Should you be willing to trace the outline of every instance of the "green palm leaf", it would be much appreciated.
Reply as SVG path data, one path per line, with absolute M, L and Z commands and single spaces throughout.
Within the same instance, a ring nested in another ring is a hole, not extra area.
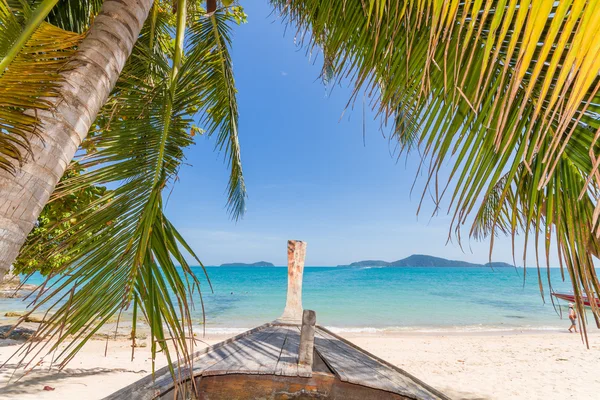
M 82 34 L 87 31 L 94 16 L 96 16 L 99 12 L 103 2 L 102 0 L 80 0 L 76 1 L 64 0 L 58 0 L 57 6 L 52 9 L 48 16 L 47 21 L 52 24 L 62 29 Z
M 230 21 L 233 17 L 225 12 L 218 12 L 207 18 L 199 16 L 190 33 L 190 46 L 194 47 L 212 49 L 211 57 L 204 61 L 212 63 L 206 77 L 207 85 L 202 93 L 206 97 L 203 106 L 204 114 L 200 122 L 209 135 L 217 134 L 216 148 L 220 151 L 225 151 L 227 161 L 231 167 L 228 191 L 228 207 L 236 220 L 243 214 L 245 208 L 246 190 L 243 176 L 240 147 L 238 139 L 238 114 L 235 84 L 232 63 L 228 50 L 231 45 Z
M 0 84 L 0 168 L 14 173 L 16 165 L 20 165 L 24 157 L 30 152 L 32 141 L 36 139 L 35 129 L 39 121 L 35 111 L 40 112 L 50 109 L 48 98 L 57 96 L 57 88 L 61 81 L 60 69 L 64 67 L 80 40 L 81 36 L 58 28 L 42 21 L 57 0 L 45 1 L 33 12 L 27 8 L 11 8 L 6 0 L 0 0 Z
M 523 234 L 537 241 L 552 230 L 560 252 L 559 257 L 572 276 L 576 292 L 596 296 L 599 286 L 591 256 L 598 243 L 600 206 L 598 200 L 600 180 L 597 144 L 600 121 L 598 112 L 600 80 L 599 3 L 580 0 L 564 2 L 519 0 L 473 1 L 421 1 L 393 2 L 378 0 L 363 2 L 320 0 L 273 1 L 286 22 L 297 26 L 300 39 L 308 37 L 308 45 L 322 47 L 326 65 L 333 65 L 338 79 L 348 76 L 353 78 L 356 94 L 362 91 L 372 96 L 379 116 L 396 124 L 392 134 L 406 151 L 418 145 L 428 177 L 422 196 L 432 191 L 438 207 L 447 198 L 448 211 L 453 217 L 451 229 L 460 241 L 463 225 L 472 226 L 469 232 L 479 238 L 489 235 L 493 239 L 496 233 Z M 443 166 L 450 166 L 450 177 L 439 178 Z
M 45 345 L 50 352 L 65 344 L 57 356 L 63 365 L 113 316 L 129 310 L 134 315 L 132 330 L 134 338 L 138 315 L 150 326 L 153 358 L 161 350 L 170 361 L 188 362 L 194 347 L 192 311 L 195 295 L 201 302 L 200 283 L 183 255 L 188 252 L 201 267 L 200 260 L 164 214 L 163 191 L 173 185 L 184 156 L 183 150 L 193 142 L 192 130 L 197 114 L 209 135 L 217 132 L 217 147 L 226 149 L 232 168 L 232 187 L 230 201 L 235 216 L 243 211 L 244 191 L 237 138 L 237 109 L 230 66 L 226 69 L 229 18 L 219 12 L 210 18 L 200 15 L 190 16 L 190 40 L 183 41 L 185 13 L 178 13 L 177 36 L 174 44 L 169 40 L 171 21 L 166 10 L 157 7 L 155 17 L 147 23 L 113 93 L 96 122 L 96 127 L 88 139 L 89 152 L 78 159 L 79 166 L 87 172 L 62 181 L 51 199 L 56 200 L 93 185 L 108 185 L 111 189 L 75 216 L 77 223 L 71 229 L 78 233 L 70 236 L 68 231 L 56 236 L 61 244 L 37 256 L 45 259 L 61 254 L 72 262 L 56 274 L 58 280 L 40 293 L 32 311 L 48 306 L 53 314 L 37 333 L 37 337 L 56 338 L 53 344 L 32 342 L 25 352 L 41 351 Z M 225 38 L 216 43 L 216 30 Z

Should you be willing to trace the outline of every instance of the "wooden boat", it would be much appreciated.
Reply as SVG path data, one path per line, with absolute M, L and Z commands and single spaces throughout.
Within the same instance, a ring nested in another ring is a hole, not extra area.
M 201 399 L 211 400 L 280 399 L 395 400 L 403 399 L 450 400 L 445 395 L 401 369 L 371 354 L 316 323 L 315 311 L 302 309 L 302 281 L 306 243 L 298 241 L 288 241 L 288 282 L 286 306 L 280 318 L 200 351 L 194 355 L 192 368 L 176 368 L 177 385 L 167 367 L 157 371 L 154 378 L 150 375 L 112 394 L 105 399 L 150 400 Z
M 576 303 L 575 296 L 574 294 L 558 293 L 552 293 L 555 297 L 572 303 Z M 582 296 L 582 300 L 585 306 L 591 306 L 590 300 L 587 296 Z M 594 299 L 596 303 L 600 308 L 600 299 L 596 298 Z

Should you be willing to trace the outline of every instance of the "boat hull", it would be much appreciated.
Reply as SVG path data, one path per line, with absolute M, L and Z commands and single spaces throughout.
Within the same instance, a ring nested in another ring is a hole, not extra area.
M 571 294 L 555 293 L 552 294 L 557 298 L 568 301 L 572 303 L 576 303 L 575 299 L 575 295 Z M 584 296 L 583 295 L 582 299 L 585 306 L 591 306 L 590 301 L 591 300 Z M 595 298 L 597 299 L 594 299 L 596 303 L 596 305 L 600 307 L 600 299 Z

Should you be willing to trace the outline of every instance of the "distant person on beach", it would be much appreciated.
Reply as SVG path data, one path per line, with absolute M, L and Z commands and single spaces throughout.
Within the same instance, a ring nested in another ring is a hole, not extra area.
M 569 332 L 573 333 L 572 329 L 574 329 L 575 333 L 577 333 L 576 321 L 577 317 L 576 313 L 574 309 L 574 306 L 571 302 L 569 305 L 569 318 L 571 322 L 571 325 L 569 329 Z

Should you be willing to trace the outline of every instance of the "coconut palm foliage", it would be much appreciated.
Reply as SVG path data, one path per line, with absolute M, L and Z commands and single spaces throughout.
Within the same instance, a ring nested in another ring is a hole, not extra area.
M 451 230 L 459 240 L 464 226 L 476 238 L 491 237 L 491 246 L 497 233 L 521 234 L 534 245 L 536 255 L 549 255 L 551 244 L 556 243 L 560 261 L 572 278 L 575 293 L 591 296 L 600 292 L 600 287 L 593 265 L 593 256 L 597 256 L 600 231 L 598 193 L 600 182 L 599 131 L 600 3 L 583 0 L 556 1 L 552 0 L 397 1 L 389 0 L 343 1 L 320 0 L 271 0 L 283 19 L 297 28 L 297 36 L 310 47 L 322 48 L 324 63 L 324 78 L 333 73 L 339 81 L 349 77 L 355 84 L 355 97 L 361 92 L 370 97 L 381 118 L 392 125 L 392 138 L 397 139 L 402 152 L 418 146 L 422 155 L 421 170 L 428 176 L 423 194 L 432 193 L 437 210 L 444 205 L 453 217 Z M 450 178 L 439 176 L 443 164 L 450 167 Z M 584 306 L 578 301 L 580 313 Z
M 171 2 L 156 2 L 111 96 L 101 111 L 86 144 L 86 150 L 77 157 L 78 167 L 86 171 L 66 178 L 57 187 L 50 201 L 57 201 L 95 185 L 105 185 L 111 188 L 73 216 L 77 222 L 69 229 L 53 238 L 61 244 L 39 251 L 39 246 L 24 248 L 42 259 L 51 259 L 57 255 L 68 258 L 71 262 L 53 275 L 56 279 L 41 288 L 32 310 L 45 306 L 51 315 L 36 333 L 37 337 L 57 339 L 51 343 L 32 342 L 24 349 L 26 356 L 45 350 L 54 351 L 64 344 L 57 356 L 63 365 L 70 360 L 83 344 L 114 316 L 127 312 L 133 320 L 132 338 L 134 339 L 138 318 L 148 322 L 151 332 L 153 358 L 161 350 L 171 362 L 173 348 L 179 361 L 187 362 L 193 348 L 192 311 L 194 297 L 200 296 L 200 282 L 192 272 L 183 253 L 190 253 L 199 265 L 203 265 L 164 213 L 165 203 L 163 192 L 171 190 L 184 157 L 184 149 L 193 143 L 195 134 L 216 135 L 217 149 L 225 151 L 231 170 L 229 205 L 235 219 L 244 211 L 245 192 L 237 133 L 237 109 L 231 61 L 228 52 L 231 40 L 230 24 L 238 10 L 219 9 L 208 17 L 197 5 L 178 0 L 174 15 Z M 202 130 L 194 124 L 199 119 Z
M 75 235 L 83 240 L 85 236 L 80 236 L 78 230 L 70 229 L 79 219 L 73 216 L 83 211 L 89 213 L 89 204 L 97 200 L 106 192 L 106 187 L 91 185 L 78 191 L 70 193 L 48 203 L 43 209 L 33 230 L 29 233 L 24 248 L 13 265 L 15 274 L 26 274 L 38 272 L 45 276 L 64 268 L 71 260 L 68 256 L 61 252 L 55 253 L 53 257 L 48 258 L 38 257 L 39 252 L 50 252 L 48 247 L 60 246 L 64 240 L 61 235 L 68 229 L 68 235 Z M 66 180 L 81 173 L 81 169 L 74 162 L 63 176 L 62 180 Z M 88 230 L 87 236 L 92 235 Z
M 77 34 L 44 22 L 44 19 L 56 3 L 56 0 L 47 0 L 31 8 L 26 2 L 0 0 L 0 164 L 0 168 L 14 173 L 16 166 L 21 164 L 24 156 L 28 155 L 30 138 L 34 135 L 38 119 L 31 109 L 46 110 L 50 107 L 47 98 L 56 97 L 60 70 L 72 54 L 81 37 Z
M 60 28 L 79 33 L 83 33 L 87 31 L 93 21 L 93 17 L 98 14 L 104 1 L 102 0 L 80 0 L 75 2 L 68 0 L 58 0 L 57 6 L 53 7 L 47 17 L 47 21 Z

